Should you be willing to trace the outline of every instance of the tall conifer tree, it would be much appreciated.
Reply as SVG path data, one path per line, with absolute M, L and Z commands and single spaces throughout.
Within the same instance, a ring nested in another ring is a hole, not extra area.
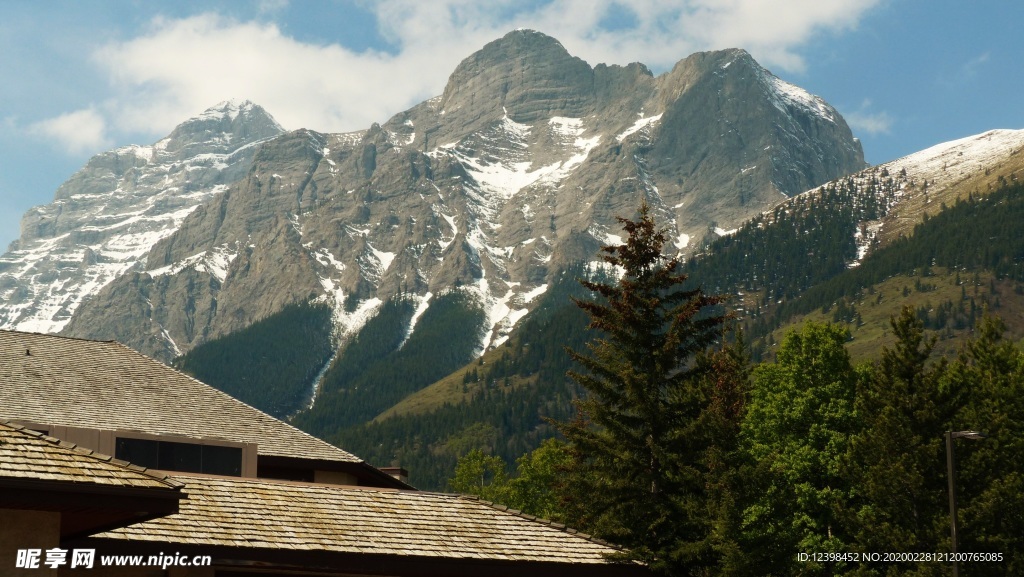
M 704 543 L 712 522 L 701 494 L 707 490 L 707 439 L 692 428 L 713 398 L 713 379 L 704 378 L 717 364 L 697 361 L 697 356 L 720 338 L 725 317 L 711 310 L 723 300 L 697 289 L 683 290 L 686 275 L 679 273 L 680 262 L 661 253 L 668 237 L 658 229 L 645 202 L 637 220 L 618 219 L 629 236 L 624 245 L 603 247 L 603 260 L 621 275 L 617 283 L 581 280 L 582 285 L 602 297 L 595 301 L 575 300 L 590 317 L 590 327 L 603 335 L 591 341 L 588 352 L 569 351 L 584 370 L 569 373 L 588 393 L 579 404 L 579 418 L 561 427 L 575 451 L 578 482 L 576 495 L 586 495 L 586 503 L 576 503 L 573 522 L 624 546 L 657 569 L 678 573 L 716 562 Z
M 928 552 L 948 550 L 939 546 L 948 528 L 948 507 L 943 434 L 955 409 L 949 390 L 940 385 L 946 366 L 944 358 L 929 367 L 927 363 L 936 339 L 924 337 L 923 323 L 910 306 L 904 306 L 899 317 L 891 319 L 890 323 L 897 340 L 893 348 L 883 347 L 882 357 L 869 376 L 860 383 L 856 406 L 863 427 L 850 443 L 847 475 L 856 486 L 856 503 L 851 509 L 850 526 L 858 549 L 864 551 L 884 551 Z M 863 564 L 858 569 L 860 575 L 926 575 L 937 567 L 934 563 L 904 563 L 897 566 L 881 564 Z
M 967 553 L 996 553 L 1002 556 L 1000 562 L 966 562 L 961 565 L 961 575 L 1012 576 L 1024 573 L 1024 470 L 1024 352 L 1005 336 L 1006 326 L 1000 319 L 986 314 L 978 324 L 975 337 L 970 340 L 951 364 L 945 383 L 945 389 L 960 392 L 957 413 L 950 430 L 978 430 L 988 435 L 983 441 L 958 441 L 956 446 L 959 511 L 959 551 Z

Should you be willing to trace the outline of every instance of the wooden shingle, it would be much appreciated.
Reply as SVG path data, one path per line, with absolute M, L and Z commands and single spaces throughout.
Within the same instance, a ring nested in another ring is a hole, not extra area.
M 615 548 L 566 530 L 560 525 L 534 520 L 492 506 L 478 499 L 452 494 L 297 483 L 259 479 L 174 476 L 185 485 L 188 498 L 181 502 L 179 513 L 98 535 L 102 539 L 250 549 L 286 549 L 414 557 L 605 565 Z

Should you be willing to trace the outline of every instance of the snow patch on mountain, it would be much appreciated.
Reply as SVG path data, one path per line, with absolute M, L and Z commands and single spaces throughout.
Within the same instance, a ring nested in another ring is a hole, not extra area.
M 392 253 L 378 250 L 367 242 L 365 251 L 357 259 L 357 263 L 360 269 L 362 276 L 371 282 L 376 285 L 380 283 L 381 278 L 390 266 L 396 255 Z
M 872 245 L 883 225 L 879 220 L 869 224 L 858 226 L 854 234 L 854 238 L 856 245 L 857 253 L 854 261 L 847 263 L 847 268 L 854 268 L 859 266 L 868 253 Z
M 561 117 L 551 117 L 548 123 L 552 132 L 564 139 L 576 139 L 584 132 L 583 119 L 579 118 Z
M 491 292 L 489 281 L 485 278 L 479 278 L 477 282 L 470 286 L 470 291 L 475 294 L 486 315 L 484 331 L 481 342 L 475 354 L 479 355 L 493 347 L 498 346 L 504 342 L 518 318 L 510 318 L 514 310 L 509 306 L 516 293 L 511 286 L 502 296 L 496 296 Z
M 412 335 L 417 325 L 420 318 L 426 311 L 429 307 L 431 299 L 434 295 L 430 291 L 421 296 L 412 294 L 411 298 L 417 301 L 417 306 L 410 320 L 409 326 L 398 348 L 402 349 Z
M 395 253 L 378 250 L 369 245 L 368 246 L 380 265 L 380 273 L 382 274 L 389 269 L 397 253 Z
M 548 284 L 544 283 L 535 288 L 522 294 L 522 298 L 524 303 L 529 303 L 538 297 L 546 292 L 548 288 Z
M 618 246 L 624 244 L 624 240 L 621 235 L 608 232 L 603 226 L 597 225 L 593 225 L 586 230 L 589 234 L 599 241 L 605 246 Z
M 192 268 L 206 272 L 222 283 L 225 281 L 230 265 L 238 255 L 239 249 L 239 243 L 235 242 L 219 246 L 203 252 L 188 257 L 173 264 L 146 271 L 152 277 L 176 274 L 187 268 Z
M 451 229 L 452 235 L 450 239 L 445 240 L 443 235 L 438 239 L 438 243 L 442 252 L 448 248 L 458 235 L 458 229 L 455 223 L 455 217 L 436 212 L 436 208 L 434 208 L 435 213 L 440 215 L 448 224 Z
M 616 135 L 616 141 L 620 143 L 628 137 L 642 130 L 647 129 L 658 122 L 662 118 L 662 114 L 646 117 L 643 116 L 643 112 L 639 113 L 640 118 L 635 123 L 624 131 Z
M 906 170 L 909 177 L 931 181 L 945 181 L 956 180 L 982 171 L 987 167 L 995 165 L 999 159 L 1004 158 L 1024 148 L 1024 130 L 992 130 L 984 133 L 940 144 L 881 165 L 891 172 Z
M 807 91 L 766 72 L 769 84 L 777 97 L 775 104 L 778 108 L 785 104 L 805 109 L 831 122 L 836 123 L 836 111 L 821 98 L 811 94 Z
M 327 268 L 336 270 L 340 272 L 344 271 L 346 268 L 345 264 L 337 259 L 335 257 L 327 248 L 320 248 L 310 253 L 313 258 L 322 265 Z M 312 249 L 312 244 L 304 245 L 307 249 Z

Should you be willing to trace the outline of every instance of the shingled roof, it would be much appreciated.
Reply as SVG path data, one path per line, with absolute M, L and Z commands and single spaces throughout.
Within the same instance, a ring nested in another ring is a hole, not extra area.
M 514 574 L 522 574 L 532 563 L 547 567 L 561 565 L 585 570 L 583 574 L 632 573 L 641 568 L 635 564 L 612 563 L 607 556 L 618 551 L 609 545 L 556 524 L 539 521 L 467 496 L 388 489 L 347 487 L 255 479 L 174 476 L 185 484 L 189 497 L 180 504 L 180 513 L 102 534 L 96 538 L 158 544 L 164 547 L 175 545 L 200 547 L 209 552 L 223 548 L 249 559 L 259 559 L 259 552 L 279 554 L 267 557 L 287 564 L 289 554 L 310 563 L 319 553 L 322 566 L 358 567 L 361 559 L 401 559 L 423 568 L 444 563 L 499 564 L 513 562 Z
M 181 483 L 145 469 L 8 422 L 0 422 L 0 509 L 60 512 L 60 538 L 75 538 L 128 525 L 177 512 L 179 500 L 184 497 Z
M 297 429 L 182 373 L 116 342 L 83 340 L 53 335 L 0 330 L 0 418 L 20 421 L 104 430 L 123 430 L 152 434 L 224 440 L 257 444 L 260 455 L 361 463 L 361 459 Z
M 86 484 L 178 490 L 183 484 L 162 474 L 155 474 L 135 465 L 62 441 L 5 421 L 0 421 L 0 479 L 27 479 Z

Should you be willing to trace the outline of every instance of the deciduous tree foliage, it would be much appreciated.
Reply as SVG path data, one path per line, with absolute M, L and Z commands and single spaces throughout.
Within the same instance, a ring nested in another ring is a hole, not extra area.
M 449 482 L 450 487 L 456 492 L 476 495 L 493 502 L 509 503 L 509 482 L 505 463 L 500 457 L 489 455 L 478 449 L 473 449 L 459 460 L 454 472 L 454 476 Z
M 963 563 L 962 575 L 1012 576 L 1024 573 L 1024 485 L 1024 352 L 1004 337 L 1005 325 L 997 317 L 985 316 L 979 323 L 975 336 L 949 366 L 944 385 L 947 390 L 959 392 L 955 403 L 960 408 L 953 420 L 951 430 L 976 430 L 989 435 L 983 441 L 957 441 L 958 483 L 960 507 L 960 551 L 1001 553 L 1004 561 L 997 563 Z
M 512 508 L 542 518 L 558 521 L 564 521 L 562 497 L 565 493 L 571 458 L 568 446 L 557 439 L 548 438 L 537 449 L 523 455 L 517 460 L 514 474 L 509 478 L 503 459 L 489 455 L 480 450 L 473 450 L 459 459 L 453 478 L 449 480 L 449 487 L 457 492 L 477 495 L 490 501 L 499 502 Z
M 761 489 L 745 511 L 745 533 L 751 548 L 769 554 L 761 563 L 761 569 L 781 575 L 826 575 L 831 569 L 816 563 L 798 563 L 794 555 L 779 555 L 778 551 L 844 552 L 849 550 L 849 542 L 842 534 L 840 520 L 850 495 L 849 483 L 842 477 L 840 465 L 847 449 L 850 436 L 856 429 L 854 406 L 856 375 L 844 346 L 848 336 L 847 330 L 837 325 L 809 323 L 799 332 L 792 332 L 784 339 L 774 364 L 763 364 L 754 369 L 754 387 L 748 413 L 743 425 L 743 443 L 752 460 L 760 465 L 759 485 Z

